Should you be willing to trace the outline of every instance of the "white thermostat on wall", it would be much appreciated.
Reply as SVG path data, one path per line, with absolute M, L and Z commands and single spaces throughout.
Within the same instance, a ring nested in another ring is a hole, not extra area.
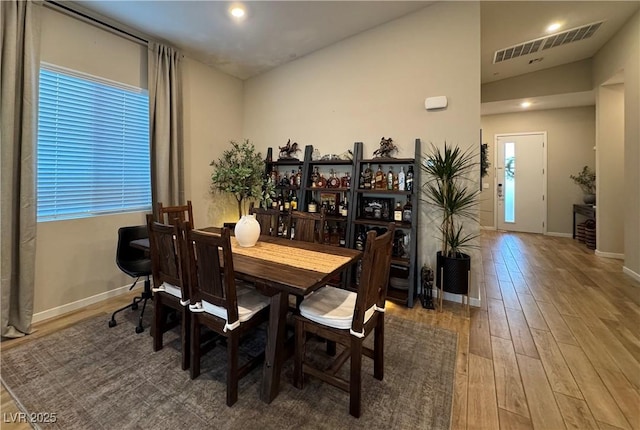
M 430 110 L 441 109 L 446 108 L 448 103 L 447 98 L 446 96 L 438 96 L 436 97 L 429 97 L 425 99 L 425 106 L 426 110 Z

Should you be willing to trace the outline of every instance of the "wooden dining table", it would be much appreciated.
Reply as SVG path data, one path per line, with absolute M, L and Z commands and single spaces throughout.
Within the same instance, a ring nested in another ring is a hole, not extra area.
M 234 269 L 236 277 L 255 284 L 257 289 L 270 297 L 270 309 L 267 340 L 260 396 L 264 402 L 269 403 L 278 396 L 282 366 L 286 357 L 286 317 L 288 310 L 288 294 L 303 297 L 327 284 L 331 279 L 361 258 L 363 252 L 353 249 L 292 240 L 269 236 L 261 236 L 258 242 L 252 247 L 244 248 L 239 246 L 236 239 L 232 236 L 232 249 Z M 144 239 L 132 246 L 144 247 Z M 204 228 L 204 232 L 214 228 Z

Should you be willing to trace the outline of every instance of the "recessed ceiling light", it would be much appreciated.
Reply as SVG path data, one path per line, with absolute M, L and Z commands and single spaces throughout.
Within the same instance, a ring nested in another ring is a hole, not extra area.
M 546 30 L 549 33 L 553 32 L 559 29 L 562 25 L 562 24 L 556 22 L 548 26 Z
M 522 106 L 520 107 L 527 108 L 531 106 L 531 102 L 523 102 L 519 105 Z
M 237 18 L 241 18 L 245 16 L 245 9 L 241 6 L 235 6 L 230 9 L 230 13 L 233 17 Z

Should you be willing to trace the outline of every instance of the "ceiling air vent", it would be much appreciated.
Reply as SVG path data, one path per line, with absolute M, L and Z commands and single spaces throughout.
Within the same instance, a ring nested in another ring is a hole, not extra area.
M 494 64 L 522 56 L 534 53 L 554 47 L 589 38 L 600 28 L 604 21 L 593 23 L 580 27 L 575 28 L 551 35 L 529 41 L 513 46 L 499 50 L 494 53 Z

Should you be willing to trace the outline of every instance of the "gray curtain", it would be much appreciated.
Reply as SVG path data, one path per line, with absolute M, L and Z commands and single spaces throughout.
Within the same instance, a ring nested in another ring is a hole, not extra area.
M 151 171 L 153 208 L 157 207 L 157 202 L 162 202 L 164 206 L 184 204 L 184 182 L 182 136 L 182 101 L 180 84 L 179 63 L 180 54 L 172 48 L 153 42 L 149 42 L 148 49 L 148 78 L 150 113 Z
M 41 5 L 38 1 L 0 1 L 0 115 L 1 119 L 0 148 L 1 207 L 0 213 L 1 336 L 9 338 L 20 337 L 30 333 L 33 312 L 35 267 L 36 217 L 36 172 L 39 63 Z

